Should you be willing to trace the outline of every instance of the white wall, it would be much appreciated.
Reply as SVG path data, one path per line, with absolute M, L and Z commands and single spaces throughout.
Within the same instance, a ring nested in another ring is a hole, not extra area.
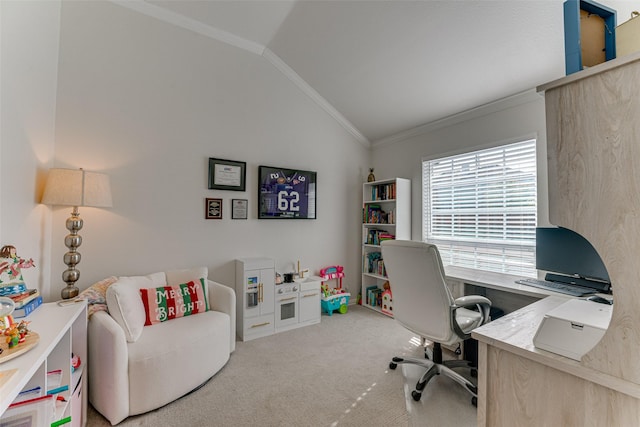
M 36 268 L 22 271 L 28 287 L 40 289 L 45 297 L 49 294 L 51 259 L 51 216 L 50 209 L 38 203 L 48 168 L 52 161 L 54 146 L 56 92 L 60 1 L 1 1 L 0 5 L 1 33 L 1 73 L 0 196 L 0 245 L 15 245 L 19 256 L 35 259 Z M 59 290 L 55 289 L 54 298 L 59 298 Z M 58 275 L 54 283 L 61 283 Z
M 15 244 L 21 256 L 34 258 L 38 267 L 24 272 L 29 285 L 38 286 L 46 297 L 58 298 L 61 283 L 64 227 L 69 208 L 52 209 L 38 204 L 47 170 L 53 165 L 103 170 L 112 176 L 115 207 L 111 210 L 81 209 L 84 220 L 80 288 L 110 274 L 139 274 L 167 268 L 204 264 L 211 269 L 211 277 L 229 284 L 233 278 L 231 260 L 241 256 L 268 255 L 277 259 L 280 272 L 291 269 L 295 259 L 314 269 L 337 262 L 346 265 L 350 284 L 359 282 L 360 258 L 360 187 L 370 165 L 376 165 L 376 177 L 403 176 L 413 180 L 413 236 L 421 238 L 420 159 L 537 133 L 544 147 L 544 118 L 542 97 L 500 112 L 490 107 L 485 114 L 464 115 L 431 126 L 428 132 L 374 149 L 374 158 L 330 118 L 261 57 L 148 18 L 108 2 L 64 2 L 60 24 L 60 1 L 0 1 L 1 31 L 0 244 Z M 319 219 L 315 221 L 259 221 L 255 219 L 257 166 L 261 164 L 297 167 L 319 171 Z M 245 193 L 206 190 L 207 160 L 210 156 L 246 161 L 248 187 Z M 224 221 L 203 220 L 204 197 L 221 197 L 225 200 Z M 247 221 L 230 220 L 230 198 L 249 198 L 251 215 Z M 546 163 L 540 151 L 540 221 L 546 221 Z M 619 11 L 618 22 L 628 19 L 629 2 L 609 2 Z M 56 119 L 57 61 L 61 60 L 58 110 Z M 62 50 L 58 56 L 60 28 L 62 32 Z
M 278 271 L 291 271 L 297 259 L 314 271 L 331 264 L 345 264 L 349 284 L 359 287 L 361 190 L 370 162 L 370 153 L 329 116 L 262 57 L 154 19 L 114 4 L 102 2 L 63 2 L 62 10 L 55 162 L 57 167 L 82 167 L 111 175 L 114 207 L 110 209 L 80 208 L 83 221 L 79 288 L 110 275 L 145 274 L 161 270 L 202 265 L 209 267 L 210 278 L 233 286 L 235 258 L 253 256 L 275 257 Z M 318 171 L 318 220 L 256 220 L 258 168 L 260 164 Z M 208 157 L 247 161 L 247 192 L 207 190 Z M 223 220 L 204 220 L 204 198 L 223 197 Z M 250 219 L 231 220 L 231 198 L 249 199 Z M 62 242 L 66 230 L 62 226 L 69 209 L 55 209 L 53 242 Z M 58 244 L 52 251 L 53 259 L 59 259 L 66 249 Z M 54 264 L 52 277 L 58 277 L 65 265 Z
M 427 126 L 411 135 L 393 142 L 375 146 L 373 153 L 373 162 L 378 179 L 393 177 L 409 178 L 412 182 L 412 240 L 422 240 L 422 159 L 441 157 L 489 147 L 508 142 L 515 142 L 533 137 L 537 139 L 538 185 L 538 224 L 548 226 L 548 202 L 546 148 L 546 126 L 544 100 L 542 95 L 529 91 L 455 116 Z

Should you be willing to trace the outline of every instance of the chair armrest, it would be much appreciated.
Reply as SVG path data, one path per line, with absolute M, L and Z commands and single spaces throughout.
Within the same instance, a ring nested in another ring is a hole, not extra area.
M 123 330 L 108 313 L 101 311 L 93 314 L 90 318 L 88 324 L 88 369 L 89 399 L 93 406 L 114 425 L 125 419 L 129 415 L 128 344 Z
M 476 295 L 468 295 L 470 296 L 465 296 L 458 298 L 454 301 L 454 304 L 459 307 L 467 307 L 475 305 L 486 305 L 489 309 L 491 306 L 491 301 L 487 298 L 482 296 Z
M 226 313 L 230 316 L 230 324 L 231 328 L 230 333 L 230 347 L 232 353 L 235 349 L 236 329 L 236 297 L 235 292 L 232 288 L 210 280 L 208 280 L 208 288 L 210 309 Z
M 471 295 L 458 298 L 453 302 L 456 307 L 465 307 L 476 306 L 483 317 L 481 324 L 483 324 L 489 321 L 490 317 L 489 312 L 490 314 L 491 301 L 487 298 L 482 296 L 476 295 Z
M 479 325 L 482 325 L 488 322 L 490 318 L 490 313 L 491 301 L 485 297 L 477 295 L 470 295 L 458 298 L 454 300 L 454 304 L 451 308 L 451 322 L 456 335 L 463 339 L 468 339 L 470 335 L 462 331 L 456 320 L 456 310 L 459 308 L 465 308 L 475 306 L 478 310 L 482 317 Z

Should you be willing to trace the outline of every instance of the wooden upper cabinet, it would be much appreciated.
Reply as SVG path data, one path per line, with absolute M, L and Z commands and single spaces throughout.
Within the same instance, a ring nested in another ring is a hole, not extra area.
M 640 54 L 611 61 L 540 87 L 545 92 L 549 186 L 549 217 L 552 224 L 572 229 L 588 239 L 602 257 L 611 279 L 614 299 L 613 314 L 608 330 L 598 345 L 582 359 L 582 365 L 634 383 L 640 384 L 640 331 Z

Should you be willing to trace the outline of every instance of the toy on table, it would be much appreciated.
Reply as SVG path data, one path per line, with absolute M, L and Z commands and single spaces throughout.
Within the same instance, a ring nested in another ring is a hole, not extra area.
M 0 342 L 0 355 L 6 350 L 11 349 L 26 341 L 26 337 L 29 333 L 28 326 L 29 322 L 23 320 L 18 323 L 16 323 L 12 316 L 10 315 L 4 317 L 3 322 L 3 328 L 5 329 L 0 328 L 0 334 L 2 338 Z
M 320 270 L 320 275 L 322 278 L 321 290 L 322 294 L 321 301 L 321 307 L 330 317 L 335 309 L 340 313 L 343 314 L 347 313 L 350 294 L 342 289 L 342 278 L 344 277 L 343 266 L 338 265 L 326 267 Z M 337 280 L 337 287 L 333 288 L 329 287 L 325 282 L 331 280 Z

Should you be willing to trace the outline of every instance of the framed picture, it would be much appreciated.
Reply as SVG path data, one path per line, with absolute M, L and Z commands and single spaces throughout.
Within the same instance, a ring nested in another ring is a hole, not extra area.
M 316 219 L 316 191 L 317 173 L 313 171 L 265 166 L 260 165 L 259 170 L 258 211 L 258 219 Z
M 232 219 L 247 219 L 248 205 L 248 199 L 232 199 Z
M 218 198 L 206 198 L 205 209 L 205 219 L 222 219 L 222 206 L 223 200 Z
M 246 162 L 243 162 L 228 160 L 213 158 L 209 158 L 209 177 L 208 188 L 220 190 L 245 191 L 246 171 Z

